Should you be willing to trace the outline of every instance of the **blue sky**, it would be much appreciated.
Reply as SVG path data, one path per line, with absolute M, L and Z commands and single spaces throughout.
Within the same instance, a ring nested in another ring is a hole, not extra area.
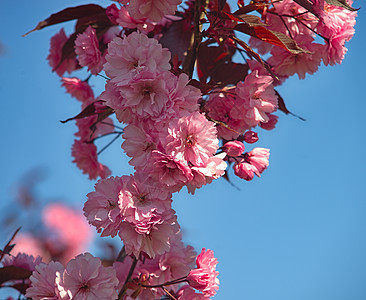
M 291 78 L 279 89 L 290 110 L 305 118 L 305 122 L 279 112 L 279 123 L 274 131 L 259 131 L 260 141 L 254 146 L 271 148 L 270 165 L 263 175 L 249 183 L 231 176 L 235 188 L 222 179 L 197 191 L 194 197 L 183 191 L 175 196 L 173 204 L 183 231 L 183 241 L 194 246 L 198 252 L 204 247 L 212 249 L 219 261 L 220 289 L 215 299 L 290 300 L 362 300 L 366 299 L 366 217 L 365 175 L 366 165 L 365 151 L 366 143 L 364 112 L 366 111 L 364 41 L 366 34 L 366 10 L 361 8 L 357 20 L 355 37 L 347 44 L 348 52 L 342 65 L 320 69 L 317 73 L 302 80 Z M 2 0 L 0 40 L 6 49 L 0 57 L 0 93 L 2 98 L 1 141 L 0 153 L 2 170 L 0 196 L 2 207 L 14 207 L 12 202 L 15 183 L 30 169 L 40 166 L 47 168 L 47 177 L 36 189 L 42 199 L 63 199 L 80 208 L 94 185 L 71 162 L 71 147 L 76 126 L 72 122 L 65 124 L 58 122 L 78 113 L 79 103 L 66 94 L 57 75 L 52 72 L 46 61 L 50 39 L 61 27 L 55 26 L 33 33 L 25 38 L 20 37 L 50 14 L 67 7 L 90 2 L 84 1 L 22 1 L 15 10 L 13 1 Z M 101 155 L 101 161 L 111 167 L 114 175 L 120 176 L 132 172 L 118 142 Z M 91 82 L 99 92 L 104 88 L 103 78 L 92 78 Z M 1 233 L 3 244 L 10 233 Z M 355 0 L 354 8 L 362 6 L 361 0 Z M 110 2 L 99 0 L 99 4 L 106 6 Z M 67 33 L 71 33 L 71 24 L 66 26 Z M 7 210 L 3 210 L 2 216 L 7 216 Z

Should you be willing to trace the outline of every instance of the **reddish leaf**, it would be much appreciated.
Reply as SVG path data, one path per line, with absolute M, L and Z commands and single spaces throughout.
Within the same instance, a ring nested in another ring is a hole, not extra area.
M 290 114 L 298 118 L 303 121 L 305 121 L 305 119 L 289 111 L 286 106 L 284 100 L 280 94 L 279 94 L 277 90 L 275 90 L 275 92 L 278 98 L 278 109 L 285 113 L 286 115 L 289 114 Z
M 197 55 L 197 72 L 199 77 L 201 81 L 206 81 L 211 74 L 215 66 L 219 63 L 221 63 L 231 56 L 229 52 L 228 52 L 221 46 L 215 46 L 209 47 L 205 44 L 200 44 Z
M 347 2 L 346 0 L 326 0 L 324 1 L 328 3 L 328 4 L 344 8 L 351 11 L 356 11 L 360 9 L 361 8 L 356 9 L 351 7 Z
M 294 54 L 303 53 L 311 53 L 297 45 L 297 44 L 293 39 L 286 35 L 282 33 L 273 31 L 266 28 L 262 26 L 252 26 L 248 24 L 243 23 L 235 26 L 234 29 L 235 30 L 242 32 L 257 38 L 270 44 L 278 46 Z
M 39 30 L 45 27 L 61 23 L 72 20 L 81 18 L 95 15 L 104 12 L 105 14 L 105 9 L 98 5 L 92 4 L 85 5 L 81 5 L 76 7 L 70 7 L 51 15 L 50 17 L 45 20 L 38 23 L 36 27 L 27 33 L 22 36 L 25 36 L 32 32 Z
M 185 20 L 175 22 L 168 28 L 163 31 L 163 34 L 159 41 L 164 48 L 168 48 L 172 54 L 172 58 L 176 54 L 180 62 L 184 61 L 185 55 L 189 46 L 191 37 L 191 33 L 189 30 L 185 30 L 185 26 L 190 26 L 185 24 Z
M 96 109 L 95 104 L 97 103 L 101 103 L 104 101 L 98 100 L 89 105 L 80 113 L 74 117 L 67 119 L 63 121 L 59 121 L 62 123 L 65 123 L 72 120 L 79 119 L 87 117 L 94 115 L 98 113 L 103 113 L 110 108 L 106 106 L 106 109 L 102 111 L 97 112 Z
M 267 24 L 263 23 L 259 17 L 254 15 L 240 14 L 234 14 L 226 13 L 225 11 L 225 15 L 231 19 L 237 22 L 243 22 L 249 24 L 247 25 L 256 26 L 268 26 Z
M 250 12 L 255 11 L 262 8 L 269 4 L 263 3 L 254 3 L 247 5 L 240 8 L 232 14 L 237 15 L 241 15 L 246 14 Z
M 294 0 L 294 2 L 295 2 L 313 14 L 318 17 L 319 17 L 318 13 L 313 9 L 312 3 L 308 0 Z
M 12 243 L 16 236 L 19 231 L 20 231 L 21 227 L 19 227 L 14 233 L 8 242 L 5 246 L 3 250 L 1 250 L 0 255 L 0 261 L 1 261 L 5 254 L 9 254 L 14 247 L 16 245 L 12 244 Z
M 218 11 L 221 12 L 225 6 L 226 4 L 226 0 L 218 0 Z
M 215 86 L 210 84 L 208 84 L 204 82 L 198 81 L 195 79 L 191 79 L 188 84 L 193 86 L 201 90 L 202 94 L 204 95 L 208 94 L 208 92 L 215 88 Z
M 243 81 L 247 75 L 248 73 L 248 66 L 247 64 L 243 64 L 231 62 L 226 62 L 228 63 L 218 64 L 217 66 L 212 73 L 210 83 L 216 83 L 220 85 L 224 85 L 225 86 L 229 84 L 233 84 L 236 85 L 239 81 Z
M 0 268 L 0 285 L 4 283 L 5 282 L 12 280 L 19 280 L 26 279 L 30 277 L 32 273 L 33 272 L 22 268 L 21 268 L 13 266 L 8 266 Z

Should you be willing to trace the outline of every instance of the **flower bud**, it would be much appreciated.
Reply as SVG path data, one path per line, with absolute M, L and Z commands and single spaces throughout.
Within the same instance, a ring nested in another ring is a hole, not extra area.
M 252 131 L 247 131 L 244 135 L 244 141 L 247 143 L 251 144 L 257 142 L 259 138 L 258 137 L 257 133 Z
M 221 148 L 227 153 L 228 156 L 238 156 L 242 154 L 244 152 L 245 148 L 244 144 L 241 142 L 237 140 L 233 140 L 235 141 L 230 141 L 224 144 L 225 145 Z
M 248 181 L 252 180 L 254 177 L 254 171 L 256 171 L 254 166 L 244 161 L 240 163 L 234 165 L 234 174 L 241 178 Z

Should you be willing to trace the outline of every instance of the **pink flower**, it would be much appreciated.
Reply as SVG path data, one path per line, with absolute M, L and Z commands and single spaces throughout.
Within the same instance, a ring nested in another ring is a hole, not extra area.
M 123 217 L 120 215 L 119 200 L 119 194 L 123 186 L 122 177 L 110 177 L 108 178 L 99 180 L 95 185 L 95 191 L 91 192 L 87 195 L 88 198 L 84 205 L 84 213 L 89 223 L 97 228 L 98 233 L 102 232 L 101 236 L 110 236 L 114 237 L 117 233 Z
M 205 300 L 209 298 L 203 294 L 199 293 L 196 293 L 194 289 L 188 286 L 184 286 L 178 293 L 179 297 L 177 298 L 180 300 Z
M 255 167 L 257 171 L 255 171 L 256 175 L 259 177 L 262 172 L 268 167 L 269 163 L 269 151 L 271 150 L 264 148 L 254 148 L 253 150 L 246 154 L 245 160 L 251 164 Z
M 127 221 L 131 223 L 137 222 L 149 217 L 153 214 L 158 213 L 163 213 L 171 208 L 171 202 L 172 194 L 164 188 L 162 188 L 161 184 L 152 180 L 148 177 L 139 173 L 135 173 L 133 176 L 123 176 L 123 186 L 119 194 L 119 201 L 120 213 L 123 218 L 123 221 Z
M 130 255 L 132 254 L 139 258 L 140 253 L 144 254 L 153 259 L 156 255 L 163 254 L 169 250 L 171 246 L 172 240 L 174 240 L 176 235 L 179 231 L 179 226 L 177 222 L 174 210 L 170 209 L 162 214 L 156 214 L 158 213 L 151 214 L 143 220 L 132 223 L 127 222 L 123 222 L 120 227 L 119 235 L 125 246 L 126 253 Z
M 143 33 L 134 32 L 122 39 L 118 37 L 114 38 L 112 42 L 108 46 L 108 53 L 105 58 L 107 62 L 104 67 L 107 76 L 111 78 L 111 82 L 118 86 L 127 84 L 134 78 L 142 72 L 159 73 L 170 70 L 171 67 L 169 61 L 171 56 L 169 50 L 161 46 L 156 39 L 149 38 Z
M 82 81 L 78 78 L 75 77 L 71 78 L 64 77 L 60 80 L 62 81 L 62 86 L 65 87 L 67 92 L 72 96 L 78 100 L 84 103 L 91 99 L 94 99 L 94 95 L 93 91 L 89 85 L 86 81 Z
M 128 164 L 138 167 L 143 167 L 149 160 L 151 156 L 152 151 L 156 148 L 156 143 L 150 134 L 144 131 L 142 127 L 129 124 L 124 128 L 124 132 L 122 136 L 125 140 L 121 145 L 122 149 L 126 152 L 127 156 L 132 157 Z
M 268 122 L 264 123 L 260 123 L 259 126 L 263 129 L 267 130 L 271 130 L 274 129 L 278 121 L 278 116 L 271 114 L 267 114 L 268 118 L 269 118 Z
M 26 297 L 34 300 L 55 299 L 55 300 L 60 299 L 59 291 L 58 291 L 56 283 L 56 278 L 57 274 L 62 274 L 65 268 L 58 262 L 54 262 L 52 261 L 47 264 L 43 263 L 38 265 L 33 273 L 30 278 L 31 282 L 31 286 L 26 291 Z
M 2 262 L 3 266 L 13 266 L 25 269 L 30 271 L 34 271 L 36 266 L 40 264 L 42 260 L 43 259 L 39 256 L 38 255 L 35 259 L 32 255 L 29 255 L 25 253 L 19 253 L 15 256 L 11 256 L 7 255 L 3 258 Z
M 243 137 L 245 142 L 251 144 L 257 142 L 259 138 L 258 137 L 257 133 L 252 131 L 249 131 L 245 132 L 245 133 Z M 263 123 L 266 124 L 268 123 Z
M 241 178 L 248 181 L 252 180 L 254 178 L 254 174 L 255 168 L 254 166 L 248 163 L 243 160 L 239 161 L 241 162 L 235 164 L 233 168 L 234 168 L 234 174 Z
M 68 38 L 62 28 L 58 33 L 51 38 L 51 43 L 50 52 L 47 58 L 52 69 L 54 71 L 60 76 L 61 76 L 66 72 L 70 73 L 75 70 L 77 66 L 77 62 L 75 58 L 69 59 L 65 59 L 61 64 L 62 53 L 62 49 Z
M 237 106 L 232 111 L 232 115 L 236 118 L 242 118 L 249 126 L 254 127 L 260 122 L 266 122 L 269 120 L 267 114 L 276 110 L 278 101 L 272 83 L 273 79 L 269 76 L 264 76 L 258 75 L 258 71 L 256 69 L 246 77 L 244 82 L 239 82 L 235 90 L 237 97 Z
M 106 104 L 115 109 L 123 110 L 128 109 L 132 114 L 132 118 L 151 119 L 155 121 L 165 119 L 167 115 L 173 114 L 172 109 L 174 103 L 170 98 L 166 87 L 167 83 L 174 75 L 169 72 L 166 72 L 158 74 L 147 72 L 142 72 L 127 85 L 118 87 L 117 89 L 122 97 L 117 103 L 109 101 L 111 99 L 105 99 L 107 100 Z
M 242 154 L 244 152 L 245 148 L 244 144 L 242 142 L 235 140 L 227 142 L 226 142 L 222 148 L 227 154 L 229 156 L 238 156 Z
M 99 49 L 99 42 L 96 33 L 95 29 L 90 26 L 88 26 L 84 33 L 78 35 L 75 41 L 75 52 L 78 56 L 78 60 L 81 66 L 87 66 L 89 71 L 93 74 L 97 74 L 102 70 L 105 60 L 101 53 Z
M 169 125 L 168 132 L 169 133 L 166 139 L 166 151 L 172 153 L 181 153 L 186 161 L 196 166 L 205 165 L 209 158 L 214 155 L 219 147 L 217 136 L 217 131 L 213 122 L 207 120 L 205 116 L 198 112 L 196 112 L 177 120 L 173 120 Z
M 58 288 L 60 292 L 61 299 L 78 299 L 82 300 L 91 299 L 116 299 L 118 295 L 116 288 L 119 282 L 116 277 L 116 273 L 113 267 L 104 267 L 100 259 L 95 257 L 88 253 L 78 255 L 75 259 L 70 260 L 66 266 L 64 273 L 60 277 L 57 283 Z
M 191 270 L 187 277 L 187 280 L 190 286 L 203 292 L 206 297 L 210 297 L 215 295 L 218 289 L 219 281 L 217 277 L 219 273 L 216 269 L 216 266 L 218 262 L 214 255 L 212 250 L 206 250 L 204 247 L 201 252 L 197 257 L 196 262 L 198 268 Z
M 139 19 L 135 19 L 131 17 L 126 7 L 121 7 L 117 18 L 116 21 L 119 25 L 125 28 L 133 29 L 136 28 L 143 33 L 146 34 L 153 30 L 155 26 L 153 23 L 146 18 Z
M 225 91 L 218 93 L 211 94 L 208 101 L 205 106 L 208 116 L 217 123 L 216 127 L 218 132 L 218 136 L 227 140 L 235 139 L 242 133 L 247 129 L 249 129 L 249 127 L 244 121 L 241 117 L 233 117 L 239 114 L 231 113 L 239 109 L 237 106 L 236 100 L 233 94 L 233 91 Z
M 62 258 L 63 261 L 71 259 L 81 252 L 86 250 L 92 239 L 93 232 L 81 212 L 73 209 L 61 203 L 51 203 L 46 206 L 42 213 L 42 218 L 44 223 L 49 230 L 51 234 L 49 243 L 59 251 L 62 249 L 66 249 L 65 253 Z M 76 232 L 75 228 L 79 229 Z
M 174 15 L 177 7 L 182 1 L 180 0 L 131 0 L 128 8 L 131 16 L 135 19 L 149 18 L 150 20 L 158 22 L 162 19 L 164 15 L 168 15 L 169 14 Z
M 111 173 L 109 169 L 105 166 L 99 163 L 97 159 L 97 150 L 95 145 L 90 143 L 86 143 L 79 140 L 75 140 L 72 149 L 72 155 L 74 158 L 73 162 L 77 164 L 78 168 L 82 170 L 84 174 L 88 174 L 90 180 L 96 179 L 98 177 L 104 178 L 108 177 Z
M 283 76 L 290 76 L 295 74 L 298 74 L 299 79 L 304 79 L 306 74 L 306 73 L 311 74 L 315 73 L 318 69 L 324 52 L 324 46 L 320 44 L 313 43 L 314 39 L 308 35 L 302 35 L 295 38 L 295 39 L 299 46 L 310 52 L 308 53 L 299 53 L 295 54 L 288 51 L 280 47 L 273 47 L 271 51 L 271 56 L 268 60 L 268 62 L 273 68 L 274 73 Z
M 181 153 L 174 155 L 168 155 L 154 149 L 150 161 L 147 166 L 145 172 L 148 172 L 154 180 L 159 180 L 163 184 L 167 186 L 170 192 L 175 192 L 180 190 L 186 183 L 190 181 L 193 177 L 191 170 L 182 156 Z

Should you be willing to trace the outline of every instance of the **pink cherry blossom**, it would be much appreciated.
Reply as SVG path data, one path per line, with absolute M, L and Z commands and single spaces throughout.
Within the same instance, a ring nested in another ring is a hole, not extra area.
M 260 122 L 266 122 L 269 120 L 267 114 L 276 110 L 278 101 L 272 83 L 272 77 L 258 75 L 258 71 L 256 69 L 246 77 L 244 82 L 239 82 L 235 90 L 237 97 L 237 106 L 232 111 L 232 115 L 237 118 L 241 118 L 250 126 L 254 127 Z
M 244 158 L 237 163 L 234 166 L 234 173 L 239 177 L 247 181 L 249 181 L 253 179 L 254 177 L 255 167 L 249 163 L 245 162 Z
M 82 170 L 84 174 L 88 174 L 90 180 L 96 179 L 98 177 L 104 178 L 108 177 L 111 173 L 109 169 L 105 166 L 98 162 L 96 145 L 78 140 L 75 140 L 72 149 L 72 155 L 74 158 L 73 162 L 78 166 L 78 168 Z
M 216 127 L 218 133 L 218 137 L 223 138 L 227 140 L 235 139 L 242 133 L 247 129 L 249 129 L 249 127 L 240 116 L 237 118 L 233 116 L 232 112 L 238 109 L 235 97 L 231 88 L 231 91 L 226 91 L 214 93 L 210 95 L 209 100 L 205 105 L 205 109 L 209 117 L 217 123 Z M 238 113 L 233 115 L 239 115 Z
M 86 251 L 93 236 L 93 232 L 81 212 L 73 209 L 61 203 L 51 203 L 46 206 L 42 212 L 42 219 L 50 234 L 48 242 L 55 252 L 64 250 L 65 252 L 62 258 L 62 262 L 67 261 L 74 257 L 81 252 Z M 76 232 L 75 228 L 79 229 Z
M 45 300 L 43 299 L 55 300 L 60 299 L 59 291 L 58 291 L 56 283 L 56 274 L 63 274 L 64 268 L 61 263 L 52 261 L 47 264 L 43 263 L 38 265 L 33 273 L 30 278 L 31 282 L 31 286 L 26 290 L 26 297 L 30 298 L 34 300 Z
M 244 144 L 242 142 L 235 140 L 233 140 L 225 143 L 222 148 L 227 154 L 229 156 L 238 156 L 242 154 L 244 152 L 245 148 Z
M 171 56 L 169 50 L 162 47 L 155 38 L 149 38 L 143 33 L 134 32 L 123 38 L 116 37 L 108 46 L 108 53 L 106 56 L 107 63 L 103 66 L 107 76 L 111 78 L 111 82 L 117 85 L 125 85 L 142 72 L 159 73 L 170 70 L 171 67 L 169 63 L 170 57 Z
M 178 300 L 205 300 L 209 298 L 205 295 L 200 293 L 196 293 L 194 289 L 188 286 L 184 286 L 178 293 Z
M 128 11 L 127 7 L 121 7 L 117 16 L 116 21 L 119 25 L 125 28 L 133 29 L 136 28 L 143 33 L 146 34 L 153 30 L 155 26 L 153 23 L 146 18 L 139 19 L 135 19 L 131 17 L 129 12 Z
M 101 236 L 110 236 L 114 237 L 117 233 L 123 217 L 120 215 L 119 200 L 119 195 L 123 185 L 123 178 L 128 176 L 122 177 L 110 177 L 106 179 L 100 179 L 95 185 L 95 191 L 91 192 L 87 195 L 88 198 L 84 205 L 84 213 L 89 223 L 96 227 L 98 233 L 102 232 Z
M 131 0 L 128 8 L 131 16 L 135 19 L 149 18 L 150 20 L 158 22 L 162 19 L 164 15 L 168 15 L 169 14 L 174 15 L 177 7 L 182 1 L 180 0 Z
M 166 151 L 172 153 L 181 153 L 186 161 L 196 166 L 204 165 L 208 160 L 208 159 L 214 155 L 219 147 L 217 136 L 217 131 L 213 122 L 208 121 L 206 117 L 198 112 L 194 112 L 188 116 L 173 120 L 169 125 L 168 131 L 168 135 L 166 139 Z
M 132 223 L 126 222 L 121 223 L 120 228 L 119 235 L 125 245 L 126 253 L 135 255 L 135 257 L 139 257 L 140 254 L 146 254 L 148 257 L 153 258 L 157 255 L 162 254 L 169 251 L 171 244 L 179 230 L 179 226 L 176 219 L 175 211 L 171 209 L 161 214 L 154 213 L 149 215 L 150 216 L 143 220 Z
M 244 134 L 243 138 L 245 142 L 251 144 L 257 142 L 259 138 L 258 137 L 257 133 L 252 131 L 248 131 Z M 268 123 L 263 123 L 266 124 Z
M 13 266 L 25 269 L 30 271 L 34 271 L 36 266 L 40 264 L 42 260 L 43 259 L 39 256 L 38 255 L 35 259 L 32 255 L 29 255 L 25 253 L 19 253 L 15 256 L 13 256 L 5 255 L 2 261 L 3 266 Z
M 268 122 L 264 123 L 260 123 L 259 126 L 263 129 L 267 130 L 271 130 L 274 129 L 278 121 L 278 116 L 271 114 L 267 114 L 268 118 L 269 118 Z
M 61 76 L 66 72 L 70 73 L 75 70 L 77 66 L 77 62 L 75 58 L 67 59 L 65 59 L 61 64 L 62 53 L 62 49 L 68 38 L 65 33 L 63 27 L 58 33 L 51 38 L 51 42 L 50 52 L 47 58 L 52 69 L 54 71 L 60 76 Z
M 216 294 L 216 290 L 218 290 L 219 281 L 217 277 L 219 273 L 216 269 L 216 266 L 218 262 L 214 255 L 212 250 L 206 250 L 204 247 L 201 252 L 197 257 L 196 262 L 198 268 L 191 270 L 187 277 L 187 280 L 190 286 L 201 291 L 207 297 L 213 296 Z
M 94 95 L 93 91 L 89 85 L 86 81 L 83 81 L 78 78 L 74 77 L 70 78 L 64 77 L 60 80 L 62 81 L 62 86 L 65 87 L 67 92 L 72 96 L 83 103 L 89 101 L 90 99 L 94 99 Z
M 117 290 L 118 280 L 115 271 L 112 267 L 104 267 L 100 259 L 95 257 L 88 253 L 78 255 L 75 259 L 70 260 L 66 266 L 65 270 L 57 283 L 58 288 L 60 292 L 61 299 L 78 299 L 82 300 L 93 299 L 116 299 L 118 295 Z
M 254 148 L 254 149 L 246 154 L 245 159 L 245 160 L 251 164 L 255 167 L 257 171 L 255 171 L 256 175 L 260 177 L 260 174 L 268 167 L 269 163 L 269 151 L 271 150 L 264 148 Z
M 122 136 L 125 140 L 121 145 L 122 149 L 126 152 L 127 156 L 131 157 L 129 164 L 140 168 L 146 165 L 150 158 L 153 150 L 156 149 L 156 143 L 153 137 L 147 132 L 143 129 L 141 125 L 137 126 L 130 124 L 124 128 L 124 132 Z
M 153 150 L 151 158 L 144 172 L 148 172 L 153 179 L 158 180 L 168 188 L 170 192 L 176 192 L 178 191 L 193 178 L 192 172 L 187 163 L 184 159 L 181 153 L 169 155 L 156 150 Z
M 304 79 L 306 74 L 306 73 L 311 74 L 315 73 L 318 69 L 324 52 L 324 46 L 320 44 L 313 43 L 314 39 L 308 35 L 302 35 L 295 38 L 295 39 L 299 46 L 310 52 L 308 53 L 298 53 L 294 54 L 280 47 L 273 47 L 271 51 L 271 56 L 268 60 L 268 62 L 273 68 L 274 73 L 283 76 L 290 76 L 295 74 L 298 74 L 299 79 Z
M 98 74 L 102 69 L 106 59 L 102 55 L 99 49 L 99 42 L 96 33 L 95 29 L 90 26 L 88 26 L 86 30 L 81 34 L 78 35 L 75 41 L 75 52 L 78 56 L 78 60 L 81 66 L 87 66 L 89 71 L 93 74 Z

